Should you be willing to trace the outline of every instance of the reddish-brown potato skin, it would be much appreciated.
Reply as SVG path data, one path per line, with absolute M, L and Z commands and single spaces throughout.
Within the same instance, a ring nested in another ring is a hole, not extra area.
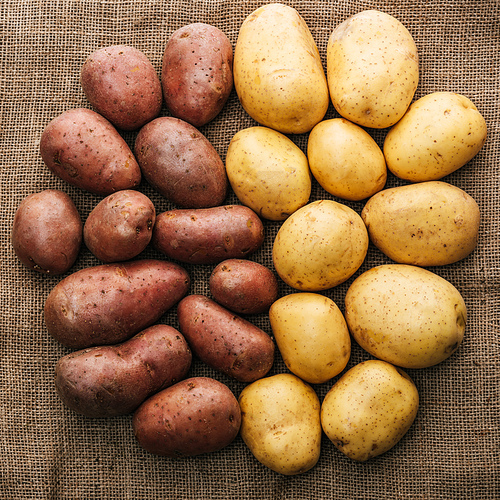
M 64 278 L 52 290 L 45 301 L 44 314 L 46 326 L 49 334 L 60 343 L 70 348 L 81 349 L 93 346 L 115 344 L 126 340 L 156 322 L 161 316 L 178 302 L 189 291 L 190 279 L 187 271 L 177 264 L 153 259 L 147 259 L 117 264 L 104 264 L 80 270 Z
M 244 259 L 228 259 L 218 264 L 213 270 L 209 279 L 209 285 L 210 291 L 215 301 L 234 312 L 241 314 L 258 314 L 267 311 L 272 303 L 278 298 L 278 280 L 271 270 L 263 265 L 256 262 Z
M 262 245 L 264 238 L 264 229 L 262 221 L 250 208 L 240 205 L 226 205 L 204 209 L 179 209 L 163 212 L 158 215 L 153 232 L 152 245 L 157 249 L 172 259 L 185 263 L 196 264 L 214 264 L 229 258 L 244 258 L 256 250 Z
M 237 399 L 226 385 L 214 379 L 206 377 L 192 377 L 179 382 L 170 387 L 159 392 L 147 399 L 135 412 L 132 420 L 133 432 L 140 446 L 150 453 L 170 457 L 184 457 L 216 452 L 229 445 L 237 436 L 241 423 L 241 412 Z
M 207 297 L 200 295 L 189 295 L 180 301 L 177 307 L 178 318 L 181 332 L 185 337 L 193 352 L 197 357 L 208 365 L 239 381 L 246 382 L 252 382 L 265 376 L 273 366 L 275 349 L 274 343 L 268 334 L 248 321 L 236 315 Z
M 59 275 L 64 273 L 70 269 L 77 259 L 82 243 L 82 229 L 83 225 L 78 211 L 72 199 L 65 193 L 58 190 L 48 189 L 40 192 L 31 194 L 22 200 L 15 213 L 11 233 L 11 243 L 18 258 L 27 267 L 43 274 Z
M 199 128 L 209 122 L 218 115 L 224 106 L 233 87 L 233 52 L 231 44 L 226 35 L 219 29 L 213 26 L 202 23 L 194 23 L 182 27 L 172 34 L 165 47 L 162 64 L 162 75 L 161 79 L 165 103 L 171 114 L 188 122 Z
M 138 133 L 134 147 L 134 152 L 144 177 L 153 188 L 168 200 L 182 208 L 206 208 L 221 205 L 226 197 L 228 181 L 224 164 L 214 147 L 204 135 L 193 126 L 182 120 L 172 117 L 160 117 L 145 125 Z
M 55 374 L 56 389 L 63 403 L 74 411 L 87 416 L 96 418 L 123 415 L 133 412 L 149 396 L 182 380 L 186 375 L 191 365 L 192 355 L 188 345 L 182 334 L 169 325 L 157 324 L 146 329 L 122 344 L 110 346 L 97 346 L 71 353 L 61 358 L 56 365 Z
M 137 129 L 158 116 L 161 110 L 162 102 L 162 89 L 159 77 L 150 61 L 143 52 L 134 47 L 123 45 L 115 45 L 96 50 L 87 59 L 81 69 L 80 83 L 88 100 L 97 112 L 105 117 L 117 128 L 128 131 Z
M 64 112 L 48 123 L 42 134 L 40 142 L 40 150 L 42 158 L 47 167 L 57 176 L 70 184 L 98 195 L 105 196 L 120 190 L 136 188 L 141 182 L 141 169 L 128 145 L 111 123 L 99 114 L 89 109 L 83 108 L 76 108 Z
M 99 202 L 92 211 L 85 222 L 83 232 L 84 241 L 88 249 L 100 260 L 107 263 L 129 260 L 140 254 L 150 242 L 156 218 L 154 203 L 146 195 L 134 190 L 122 190 L 108 196 Z

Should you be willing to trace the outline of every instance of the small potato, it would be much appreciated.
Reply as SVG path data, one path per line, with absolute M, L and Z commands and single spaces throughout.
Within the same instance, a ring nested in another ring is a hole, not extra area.
M 174 458 L 194 456 L 218 451 L 229 445 L 237 437 L 241 423 L 241 412 L 236 397 L 226 385 L 214 379 L 206 377 L 191 377 L 163 390 L 147 399 L 136 411 L 132 419 L 133 432 L 140 446 L 150 453 Z
M 153 232 L 152 242 L 154 247 L 172 259 L 191 264 L 211 264 L 218 263 L 229 258 L 244 258 L 256 250 L 262 245 L 264 238 L 264 228 L 261 220 L 250 208 L 238 205 L 227 205 L 203 209 L 180 209 L 167 211 L 158 215 Z
M 45 128 L 42 134 L 40 142 L 40 150 L 42 158 L 47 167 L 57 176 L 70 184 L 98 195 L 105 196 L 120 190 L 136 188 L 140 183 L 141 179 L 140 168 L 128 145 L 111 123 L 99 114 L 91 110 L 83 108 L 67 110 L 52 120 Z
M 186 121 L 196 127 L 200 127 L 208 123 L 220 113 L 226 102 L 233 87 L 233 52 L 231 44 L 227 37 L 219 28 L 203 23 L 193 23 L 182 27 L 172 34 L 165 47 L 162 64 L 162 85 L 165 102 L 171 114 L 176 117 Z
M 155 118 L 160 114 L 162 103 L 162 92 L 160 80 L 151 62 L 143 52 L 134 47 L 123 45 L 115 45 L 98 49 L 90 55 L 82 66 L 80 80 L 82 88 L 87 98 L 96 111 L 105 117 L 115 126 L 120 129 L 129 131 L 138 129 L 148 122 Z
M 156 217 L 155 208 L 151 200 L 142 193 L 132 190 L 123 190 L 110 195 L 99 202 L 89 215 L 84 225 L 84 241 L 89 250 L 99 259 L 104 262 L 115 262 L 128 260 L 140 254 L 150 242 Z
M 79 254 L 82 242 L 82 222 L 78 211 L 72 199 L 65 193 L 58 190 L 48 189 L 40 192 L 31 194 L 22 200 L 15 213 L 11 231 L 11 243 L 18 258 L 27 267 L 41 273 L 56 275 L 63 274 L 73 266 Z
M 216 150 L 206 137 L 194 127 L 185 121 L 171 117 L 159 117 L 146 125 L 140 130 L 135 140 L 134 151 L 144 177 L 151 186 L 168 200 L 183 208 L 206 208 L 221 205 L 225 199 L 228 183 L 224 164 Z
M 315 392 L 310 386 L 294 375 L 290 374 L 279 374 L 253 382 L 244 388 L 240 394 L 239 401 L 242 417 L 240 434 L 243 440 L 257 460 L 270 469 L 284 475 L 295 475 L 303 473 L 313 468 L 319 460 L 321 441 L 320 402 Z
M 55 383 L 57 391 L 64 404 L 74 411 L 90 417 L 100 418 L 127 414 L 132 412 L 149 396 L 180 381 L 187 373 L 191 364 L 192 356 L 188 345 L 183 336 L 171 326 L 159 324 L 150 327 L 123 343 L 118 345 L 93 347 L 68 354 L 58 361 L 55 371 Z
M 209 288 L 216 302 L 229 309 L 239 314 L 259 314 L 267 311 L 269 307 L 278 297 L 278 280 L 270 269 L 256 262 L 244 259 L 228 259 L 216 265 L 209 278 Z
M 246 320 L 236 315 L 210 299 L 202 295 L 189 295 L 179 302 L 177 309 L 180 330 L 188 342 L 193 352 L 201 361 L 235 379 L 244 382 L 252 382 L 266 375 L 272 367 L 274 359 L 274 343 L 267 333 Z

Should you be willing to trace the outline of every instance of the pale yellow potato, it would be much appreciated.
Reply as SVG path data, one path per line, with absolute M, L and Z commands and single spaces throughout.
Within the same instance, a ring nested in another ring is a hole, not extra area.
M 241 203 L 251 208 L 262 217 L 269 220 L 278 221 L 283 220 L 309 201 L 311 190 L 311 176 L 306 155 L 292 140 L 276 130 L 266 127 L 257 126 L 241 130 L 234 135 L 229 144 L 226 156 L 226 171 L 231 187 Z
M 347 371 L 334 385 L 325 396 L 321 409 L 321 424 L 326 435 L 340 451 L 350 458 L 357 461 L 365 461 L 386 452 L 395 446 L 407 432 L 415 420 L 419 405 L 419 396 L 417 388 L 411 378 L 402 370 L 386 362 L 378 360 L 367 360 L 356 365 Z
M 365 259 L 368 248 L 369 239 L 366 227 L 359 214 L 346 205 L 330 200 L 317 200 L 299 209 L 283 222 L 274 240 L 272 254 L 275 270 L 283 281 L 292 287 L 302 291 L 319 291 L 329 289 L 346 281 L 357 271 Z
M 345 309 L 344 313 L 350 332 L 357 343 L 372 356 L 404 368 L 419 369 L 436 365 L 451 356 L 459 347 L 463 341 L 467 318 L 467 312 L 464 300 L 459 291 L 449 282 L 435 273 L 420 267 L 403 264 L 387 264 L 372 268 L 357 277 L 350 286 L 345 297 Z
M 269 318 L 274 337 L 282 357 L 288 369 L 303 380 L 312 384 L 324 383 L 340 373 L 345 367 L 350 358 L 351 344 L 349 331 L 344 316 L 334 301 L 327 297 L 316 293 L 303 292 L 291 294 L 282 297 L 273 303 L 269 311 Z
M 419 182 L 440 179 L 465 165 L 481 150 L 487 138 L 487 126 L 484 118 L 470 99 L 462 95 L 451 92 L 435 92 L 424 96 L 412 104 L 403 118 L 389 130 L 384 142 L 383 149 L 388 169 L 399 178 L 413 182 Z
M 239 401 L 242 416 L 240 434 L 243 440 L 258 461 L 275 472 L 285 475 L 296 475 L 306 472 L 315 466 L 319 458 L 322 432 L 320 418 L 320 401 L 312 387 L 293 374 L 277 374 L 254 382 L 246 386 L 240 394 Z
M 367 10 L 358 13 L 344 21 L 334 29 L 330 36 L 327 47 L 327 78 L 332 103 L 340 115 L 361 126 L 380 129 L 392 126 L 404 115 L 414 96 L 419 80 L 418 51 L 411 34 L 401 22 L 388 14 L 375 10 Z
M 328 85 L 317 46 L 305 21 L 294 8 L 278 3 L 264 5 L 253 12 L 244 20 L 240 28 L 234 52 L 233 72 L 235 89 L 243 107 L 250 116 L 259 123 L 284 133 L 299 134 L 308 132 L 325 116 L 329 103 Z
M 385 185 L 387 178 L 387 171 L 385 159 L 382 150 L 368 132 L 359 126 L 343 118 L 335 118 L 322 121 L 315 126 L 309 134 L 307 152 L 310 170 L 317 181 L 327 192 L 343 199 L 354 201 L 364 200 L 382 189 Z
M 372 243 L 388 257 L 398 263 L 422 266 L 437 266 L 451 264 L 468 256 L 477 247 L 480 222 L 480 210 L 474 199 L 462 189 L 442 181 L 429 181 L 405 185 L 383 190 L 369 199 L 361 212 L 361 216 L 367 227 Z

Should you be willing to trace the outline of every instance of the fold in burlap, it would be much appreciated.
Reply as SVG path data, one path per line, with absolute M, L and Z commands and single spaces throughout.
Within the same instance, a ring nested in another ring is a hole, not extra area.
M 382 456 L 361 464 L 346 459 L 325 437 L 319 463 L 308 473 L 292 477 L 280 476 L 258 463 L 239 437 L 221 452 L 189 459 L 172 460 L 149 455 L 138 446 L 131 430 L 131 416 L 92 420 L 67 411 L 54 391 L 53 372 L 57 359 L 68 351 L 47 335 L 42 313 L 45 298 L 59 278 L 42 276 L 24 268 L 14 256 L 8 236 L 16 207 L 27 194 L 47 188 L 60 188 L 72 196 L 84 220 L 99 199 L 56 179 L 43 165 L 38 150 L 40 136 L 48 121 L 67 109 L 88 105 L 79 84 L 79 68 L 94 49 L 111 44 L 128 44 L 143 50 L 160 73 L 163 48 L 172 31 L 196 20 L 221 27 L 234 45 L 242 20 L 262 3 L 254 1 L 212 0 L 119 0 L 115 1 L 27 0 L 0 3 L 0 93 L 1 127 L 0 154 L 2 181 L 1 231 L 2 289 L 1 293 L 0 366 L 0 499 L 330 499 L 499 499 L 499 430 L 500 244 L 498 214 L 500 210 L 500 124 L 500 37 L 498 0 L 379 0 L 291 1 L 307 22 L 326 64 L 326 44 L 332 29 L 349 15 L 373 7 L 396 16 L 412 33 L 420 52 L 421 79 L 416 98 L 433 91 L 452 90 L 470 97 L 486 119 L 489 133 L 485 146 L 470 163 L 444 179 L 468 192 L 478 203 L 483 214 L 477 251 L 459 263 L 431 270 L 452 282 L 464 296 L 470 315 L 464 343 L 452 357 L 431 369 L 409 371 L 420 391 L 421 405 L 415 424 L 399 444 Z M 234 90 L 221 116 L 202 129 L 223 158 L 233 133 L 254 123 L 241 108 Z M 266 222 L 267 237 L 263 247 L 251 258 L 272 267 L 271 246 L 279 224 Z M 209 293 L 207 279 L 212 266 L 187 267 L 193 279 L 192 293 Z M 194 360 L 190 375 L 209 375 L 226 382 L 237 396 L 243 387 Z M 371 247 L 361 271 L 388 261 L 379 251 Z M 84 248 L 72 271 L 99 263 Z M 343 309 L 343 297 L 350 282 L 325 292 Z M 141 187 L 161 212 L 171 206 L 145 185 Z M 370 357 L 354 343 L 348 367 Z M 267 316 L 256 316 L 249 319 L 270 333 Z M 332 198 L 314 184 L 312 199 Z M 315 387 L 322 399 L 334 381 Z M 272 373 L 287 371 L 278 355 Z M 161 320 L 177 326 L 174 311 Z M 304 150 L 307 135 L 292 138 Z M 386 131 L 371 131 L 380 145 Z M 360 212 L 364 203 L 346 203 Z M 149 248 L 145 256 L 161 257 Z M 390 175 L 387 186 L 399 185 Z M 135 133 L 124 135 L 132 145 Z M 292 291 L 282 284 L 281 295 Z M 326 118 L 337 116 L 331 108 Z M 230 194 L 227 202 L 238 201 Z

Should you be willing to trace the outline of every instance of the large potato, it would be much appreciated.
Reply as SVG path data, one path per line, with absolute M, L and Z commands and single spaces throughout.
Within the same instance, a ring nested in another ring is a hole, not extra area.
M 226 172 L 232 188 L 239 200 L 245 205 L 251 208 L 263 218 L 276 221 L 284 220 L 292 213 L 309 201 L 311 190 L 311 177 L 307 157 L 298 146 L 283 134 L 267 127 L 251 127 L 237 132 L 230 141 L 226 156 Z
M 64 404 L 74 411 L 90 417 L 109 417 L 131 413 L 150 395 L 174 384 L 183 379 L 191 365 L 192 355 L 187 342 L 181 334 L 171 326 L 159 324 L 148 328 L 121 344 L 109 346 L 97 346 L 67 354 L 58 361 L 55 370 L 55 383 L 57 392 Z
M 64 278 L 50 292 L 45 302 L 44 315 L 47 331 L 60 343 L 71 348 L 80 349 L 97 345 L 115 344 L 126 340 L 154 323 L 186 294 L 190 285 L 190 278 L 186 271 L 176 264 L 158 260 L 146 259 L 118 264 L 104 264 L 80 270 Z
M 81 108 L 75 108 L 64 112 L 49 122 L 42 134 L 40 141 L 40 150 L 42 158 L 47 167 L 57 176 L 70 184 L 98 195 L 105 196 L 120 190 L 136 188 L 140 183 L 141 179 L 140 167 L 128 145 L 111 123 L 99 114 L 89 109 Z
M 388 14 L 375 10 L 367 10 L 358 13 L 347 19 L 334 29 L 329 39 L 327 49 L 327 76 L 331 100 L 338 113 L 345 118 L 361 126 L 380 129 L 394 125 L 405 113 L 412 100 L 419 82 L 418 50 L 412 36 L 401 22 Z
M 315 42 L 305 21 L 294 8 L 277 3 L 262 6 L 249 15 L 241 25 L 234 53 L 234 85 L 243 107 L 251 117 L 261 124 L 284 133 L 299 134 L 308 132 L 325 116 L 329 103 L 328 87 L 320 56 Z
M 487 137 L 487 128 L 485 120 L 471 100 L 464 96 L 453 92 L 435 92 L 426 95 L 414 102 L 400 122 L 390 129 L 384 141 L 383 149 L 388 169 L 399 178 L 413 182 L 438 180 L 460 168 L 470 161 L 484 145 Z
M 419 369 L 435 365 L 445 360 L 457 350 L 463 340 L 467 318 L 466 306 L 460 293 L 451 283 L 436 274 L 420 267 L 402 264 L 388 264 L 375 267 L 358 276 L 349 287 L 345 297 L 345 317 L 352 336 L 360 346 L 373 356 L 403 368 Z
M 400 186 L 381 191 L 368 200 L 361 212 L 361 216 L 367 227 L 371 241 L 386 255 L 397 263 L 409 264 L 421 266 L 434 266 L 451 264 L 464 258 L 474 250 L 477 244 L 480 221 L 480 210 L 474 199 L 460 188 L 441 181 L 430 181 Z
M 203 23 L 193 23 L 182 27 L 173 33 L 165 46 L 162 64 L 162 82 L 163 93 L 166 105 L 172 115 L 188 122 L 199 128 L 209 122 L 219 114 L 227 100 L 233 87 L 233 52 L 231 44 L 227 37 L 219 28 Z
M 326 290 L 344 282 L 356 272 L 365 259 L 369 242 L 367 230 L 359 214 L 349 207 L 331 200 L 318 200 L 302 207 L 284 221 L 277 234 L 273 246 L 272 253 L 275 270 L 285 283 L 299 290 L 306 291 L 315 291 Z
M 22 200 L 15 213 L 11 231 L 11 243 L 18 258 L 27 267 L 41 273 L 56 275 L 63 274 L 71 268 L 77 259 L 82 243 L 82 231 L 83 225 L 78 211 L 72 199 L 65 193 L 59 190 L 49 189 L 40 192 L 31 194 Z
M 254 382 L 244 388 L 240 394 L 239 401 L 242 416 L 241 429 L 241 437 L 257 460 L 270 469 L 284 475 L 295 475 L 303 473 L 314 467 L 319 459 L 321 442 L 320 403 L 315 391 L 307 384 L 293 374 L 278 374 Z

